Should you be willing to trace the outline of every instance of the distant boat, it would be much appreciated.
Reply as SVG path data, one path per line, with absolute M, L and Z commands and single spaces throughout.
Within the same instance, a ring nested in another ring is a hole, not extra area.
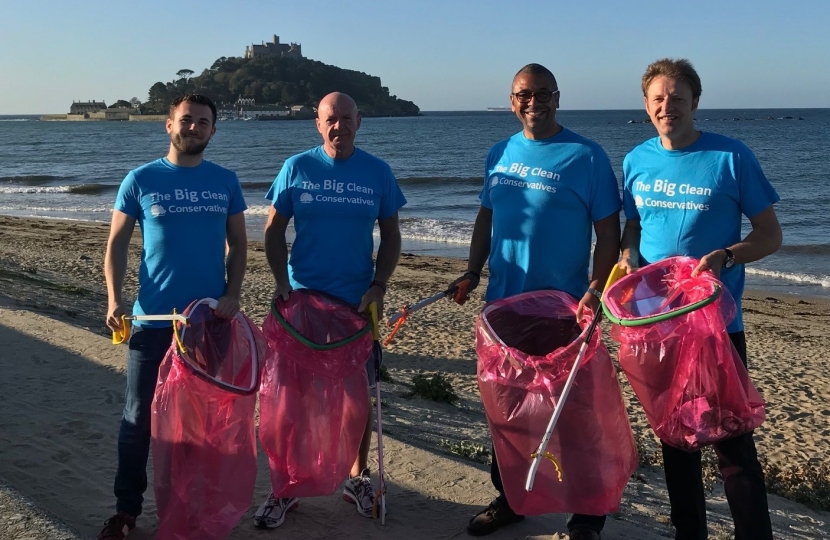
M 494 112 L 498 112 L 511 111 L 511 107 L 487 107 L 487 111 Z

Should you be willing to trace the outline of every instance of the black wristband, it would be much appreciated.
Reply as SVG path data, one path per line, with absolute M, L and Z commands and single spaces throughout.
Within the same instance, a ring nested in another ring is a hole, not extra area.
M 370 283 L 370 287 L 375 286 L 376 286 L 382 289 L 382 290 L 385 295 L 387 291 L 387 287 L 386 284 L 380 281 L 374 280 Z
M 477 272 L 473 270 L 467 270 L 464 275 L 469 274 L 473 275 L 477 278 L 480 279 L 480 272 Z

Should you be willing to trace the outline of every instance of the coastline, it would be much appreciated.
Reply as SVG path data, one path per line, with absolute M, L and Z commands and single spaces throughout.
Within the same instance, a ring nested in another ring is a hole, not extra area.
M 110 345 L 103 322 L 106 300 L 102 267 L 108 224 L 0 216 L 0 334 L 5 352 L 0 362 L 6 376 L 0 383 L 0 442 L 7 448 L 0 463 L 0 477 L 21 494 L 89 538 L 111 512 L 117 424 L 123 402 L 124 349 Z M 385 528 L 370 520 L 359 519 L 337 496 L 304 500 L 296 518 L 292 515 L 278 533 L 293 538 L 336 538 L 340 536 L 434 538 L 461 535 L 468 518 L 494 495 L 486 466 L 451 453 L 463 445 L 490 449 L 475 376 L 474 319 L 483 304 L 481 286 L 464 307 L 441 302 L 413 315 L 383 354 L 394 382 L 384 384 L 384 431 L 389 437 L 390 517 Z M 830 434 L 830 375 L 824 369 L 830 362 L 830 300 L 752 290 L 743 297 L 751 377 L 767 401 L 767 420 L 755 434 L 760 454 L 779 466 L 827 464 L 826 443 Z M 668 502 L 660 468 L 642 465 L 626 489 L 620 512 L 612 516 L 606 529 L 609 538 L 666 538 Z M 386 313 L 440 291 L 467 268 L 463 259 L 404 254 L 390 285 Z M 830 537 L 830 512 L 815 511 L 772 494 L 770 500 L 776 534 L 787 538 Z M 274 287 L 261 242 L 251 241 L 242 308 L 258 323 L 264 318 Z M 443 373 L 461 398 L 458 407 L 405 396 L 415 374 Z M 532 518 L 492 538 L 550 538 L 551 533 L 565 530 L 562 516 Z M 657 450 L 640 405 L 619 373 L 633 430 L 646 450 Z M 716 485 L 708 504 L 712 534 L 729 529 L 731 521 L 722 488 Z M 131 247 L 125 299 L 135 295 L 140 236 L 136 230 Z M 151 537 L 155 521 L 155 506 L 151 487 L 138 539 Z M 253 511 L 268 490 L 267 467 L 261 454 Z M 246 517 L 230 538 L 259 538 Z M 603 324 L 603 340 L 615 356 L 616 349 Z M 1 508 L 0 527 L 10 517 L 6 508 Z M 7 538 L 21 539 L 33 536 L 31 532 Z

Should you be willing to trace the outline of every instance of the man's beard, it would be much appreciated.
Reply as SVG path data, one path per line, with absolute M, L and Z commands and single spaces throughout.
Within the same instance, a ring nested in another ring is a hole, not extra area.
M 208 145 L 210 141 L 209 139 L 203 142 L 191 137 L 185 137 L 180 134 L 173 135 L 171 134 L 170 139 L 175 149 L 180 153 L 186 155 L 201 155 Z

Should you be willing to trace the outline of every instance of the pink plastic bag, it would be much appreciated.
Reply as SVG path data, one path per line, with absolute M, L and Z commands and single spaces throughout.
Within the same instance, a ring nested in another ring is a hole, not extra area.
M 174 339 L 161 365 L 153 403 L 151 427 L 154 470 L 154 485 L 159 523 L 157 540 L 225 539 L 250 507 L 256 480 L 255 410 L 260 361 L 267 347 L 259 329 L 240 312 L 233 320 L 215 317 L 211 308 L 216 300 L 205 299 L 190 305 L 184 313 L 190 320 L 189 326 L 177 327 L 184 349 L 183 353 Z
M 763 422 L 765 415 L 763 400 L 752 384 L 745 367 L 727 334 L 726 327 L 735 314 L 735 303 L 723 285 L 709 272 L 691 278 L 691 273 L 699 261 L 686 257 L 674 257 L 647 266 L 619 280 L 606 291 L 603 298 L 609 318 L 627 324 L 647 321 L 652 315 L 664 314 L 665 320 L 639 326 L 613 325 L 611 337 L 620 343 L 619 354 L 620 364 L 645 411 L 648 421 L 659 438 L 672 446 L 689 451 L 753 430 Z M 713 297 L 711 303 L 674 317 L 665 314 L 670 311 L 678 312 Z
M 512 509 L 522 516 L 564 512 L 603 515 L 618 510 L 624 488 L 638 461 L 633 436 L 610 355 L 601 341 L 599 326 L 595 331 L 553 434 L 546 448 L 547 453 L 539 467 L 532 492 L 525 491 L 525 482 L 531 463 L 577 355 L 582 340 L 574 341 L 590 321 L 584 320 L 579 328 L 575 316 L 577 304 L 567 293 L 546 290 L 525 293 L 488 304 L 476 322 L 476 349 L 478 357 L 478 380 L 507 499 Z
M 368 382 L 365 366 L 373 348 L 368 319 L 340 299 L 306 289 L 291 291 L 288 302 L 277 298 L 263 325 L 263 331 L 271 349 L 265 363 L 260 392 L 260 442 L 269 459 L 272 488 L 276 497 L 307 497 L 333 494 L 348 475 L 357 455 L 369 412 Z

